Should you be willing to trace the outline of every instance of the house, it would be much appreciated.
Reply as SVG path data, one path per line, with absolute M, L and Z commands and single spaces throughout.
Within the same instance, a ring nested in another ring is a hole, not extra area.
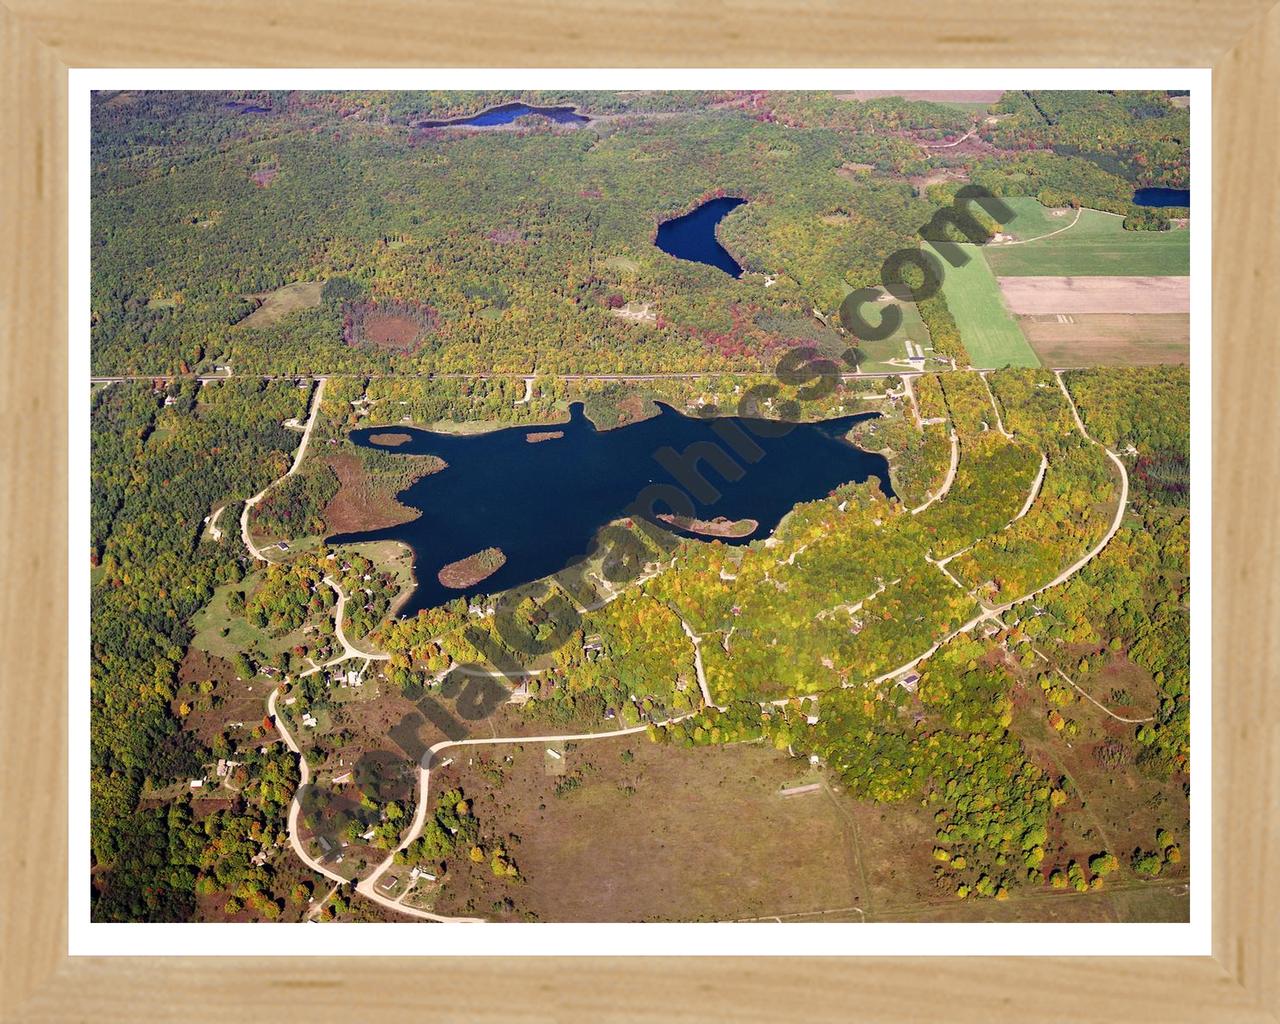
M 898 681 L 898 685 L 902 686 L 907 691 L 913 693 L 917 690 L 920 677 L 918 673 L 913 672 L 901 677 Z
M 190 789 L 194 790 L 204 787 L 204 779 L 191 779 L 190 782 Z
M 225 778 L 228 773 L 227 760 L 219 758 L 217 762 L 216 767 L 216 774 L 218 778 Z
M 551 757 L 556 760 L 561 760 L 563 756 L 560 752 L 552 748 L 547 748 L 546 753 Z
M 313 728 L 317 726 L 317 719 L 308 712 L 303 714 L 302 719 L 303 725 L 310 728 Z
M 326 836 L 319 836 L 317 839 L 318 844 L 324 854 L 328 854 L 333 848 L 331 841 Z
M 276 545 L 279 550 L 283 552 L 286 552 L 290 550 L 289 545 L 286 541 L 282 540 Z

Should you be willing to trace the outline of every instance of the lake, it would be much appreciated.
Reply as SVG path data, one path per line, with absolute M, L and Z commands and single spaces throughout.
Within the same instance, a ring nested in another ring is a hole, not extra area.
M 1175 189 L 1159 187 L 1138 188 L 1134 193 L 1133 200 L 1135 205 L 1150 207 L 1190 207 L 1190 189 Z
M 243 101 L 228 101 L 223 104 L 224 109 L 231 110 L 241 114 L 266 114 L 271 113 L 271 108 L 264 107 Z
M 349 435 L 355 444 L 386 452 L 440 456 L 449 466 L 440 472 L 420 478 L 396 497 L 421 514 L 416 520 L 383 529 L 334 535 L 326 543 L 341 544 L 390 539 L 405 542 L 413 549 L 417 587 L 399 613 L 407 617 L 465 594 L 494 593 L 549 576 L 587 556 L 599 528 L 632 512 L 672 533 L 690 535 L 657 520 L 664 513 L 690 514 L 659 502 L 640 512 L 631 507 L 650 484 L 673 486 L 689 497 L 695 519 L 756 520 L 754 531 L 720 541 L 737 545 L 769 536 L 795 504 L 824 497 L 841 484 L 877 478 L 882 493 L 893 496 L 886 457 L 860 449 L 843 439 L 854 424 L 880 415 L 865 413 L 812 423 L 789 424 L 739 417 L 691 418 L 659 402 L 659 415 L 625 426 L 599 432 L 575 402 L 568 423 L 505 428 L 479 434 L 451 434 L 398 425 L 356 429 Z M 731 455 L 743 472 L 731 481 L 704 457 L 695 469 L 719 494 L 704 492 L 700 480 L 682 472 L 683 484 L 656 458 L 661 449 L 670 448 L 664 459 L 709 441 L 727 454 L 758 445 L 755 462 Z M 440 569 L 495 547 L 506 557 L 495 573 L 469 587 L 454 590 L 437 579 Z
M 706 264 L 717 268 L 734 277 L 741 276 L 742 268 L 719 242 L 716 236 L 716 226 L 730 211 L 745 203 L 745 199 L 734 197 L 721 197 L 706 201 L 689 213 L 663 222 L 659 226 L 654 243 L 666 253 L 680 259 Z
M 509 124 L 520 117 L 533 115 L 545 117 L 558 123 L 587 123 L 591 118 L 577 113 L 572 107 L 565 106 L 545 107 L 537 107 L 518 102 L 513 102 L 486 109 L 474 115 L 448 120 L 429 120 L 417 122 L 415 128 L 427 128 L 457 126 L 470 126 L 483 127 Z

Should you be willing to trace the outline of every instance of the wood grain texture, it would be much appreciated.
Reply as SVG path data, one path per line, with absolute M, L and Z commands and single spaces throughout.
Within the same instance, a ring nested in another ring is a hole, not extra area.
M 1276 513 L 1280 458 L 1280 364 L 1274 357 L 1280 318 L 1280 292 L 1274 278 L 1280 263 L 1280 200 L 1277 187 L 1280 147 L 1275 129 L 1280 123 L 1280 8 L 1276 8 L 1215 66 L 1214 97 L 1214 576 L 1214 676 L 1215 955 L 1225 968 L 1276 1013 L 1280 1002 L 1280 970 L 1277 966 L 1280 901 L 1275 875 L 1280 862 L 1280 696 L 1276 683 L 1280 540 Z
M 0 935 L 0 1007 L 7 1012 L 28 992 L 48 985 L 46 975 L 65 950 L 66 914 L 63 888 L 66 875 L 66 582 L 67 578 L 66 267 L 65 69 L 59 57 L 16 23 L 14 16 L 0 7 L 0 134 L 6 149 L 0 205 L 0 268 L 0 481 L 0 653 L 5 667 L 0 670 Z
M 636 3 L 564 0 L 541 4 L 459 0 L 425 3 L 397 0 L 350 3 L 345 0 L 227 0 L 187 3 L 170 0 L 99 0 L 8 0 L 12 10 L 70 66 L 337 66 L 681 67 L 818 66 L 838 67 L 1001 66 L 1207 66 L 1236 43 L 1271 5 L 1271 0 L 1220 0 L 1208 8 L 1195 0 L 1166 0 L 1129 5 L 1100 0 L 939 3 L 935 0 L 902 0 L 892 5 L 842 0 L 711 0 L 646 0 Z
M 1273 499 L 1280 470 L 1280 362 L 1272 357 L 1280 294 L 1269 276 L 1280 263 L 1277 174 L 1280 79 L 1280 14 L 1264 2 L 1114 4 L 1079 0 L 1063 4 L 877 4 L 649 3 L 624 7 L 576 1 L 508 9 L 491 4 L 168 2 L 127 3 L 22 0 L 0 9 L 0 127 L 9 151 L 0 198 L 0 424 L 0 631 L 5 668 L 0 677 L 0 1013 L 13 1021 L 342 1020 L 513 1022 L 868 1020 L 1276 1021 L 1280 1004 L 1276 855 L 1280 832 L 1280 730 L 1275 692 L 1278 534 Z M 609 960 L 69 960 L 65 955 L 66 556 L 65 73 L 66 66 L 422 66 L 750 66 L 768 66 L 1215 66 L 1215 679 L 1215 957 L 1184 960 Z

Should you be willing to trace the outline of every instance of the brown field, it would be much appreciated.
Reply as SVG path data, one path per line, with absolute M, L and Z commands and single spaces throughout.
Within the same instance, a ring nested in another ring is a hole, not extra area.
M 381 528 L 406 522 L 418 514 L 396 501 L 394 495 L 396 488 L 381 488 L 368 478 L 359 456 L 347 454 L 328 455 L 325 459 L 338 477 L 340 484 L 339 490 L 323 512 L 324 521 L 332 533 Z
M 376 347 L 399 352 L 408 352 L 413 350 L 421 340 L 425 330 L 422 325 L 410 317 L 397 314 L 375 313 L 365 316 L 361 340 Z
M 1190 277 L 998 277 L 999 286 L 1011 311 L 1019 315 L 1092 313 L 1189 313 L 1190 293 Z
M 886 97 L 899 97 L 906 100 L 960 103 L 995 103 L 1002 97 L 1004 90 L 856 90 L 834 94 L 838 99 L 863 101 Z
M 506 746 L 464 757 L 432 777 L 432 793 L 460 785 L 488 834 L 520 836 L 510 851 L 525 880 L 522 886 L 494 878 L 488 864 L 457 858 L 435 903 L 438 912 L 493 915 L 493 902 L 507 896 L 516 903 L 508 918 L 531 914 L 544 921 L 727 920 L 839 910 L 846 915 L 864 902 L 849 816 L 854 805 L 847 797 L 834 797 L 825 789 L 786 798 L 778 793 L 782 787 L 816 780 L 804 762 L 760 745 L 690 748 L 655 745 L 642 735 L 557 746 L 565 753 L 560 763 L 548 758 L 545 743 Z M 558 796 L 554 789 L 567 775 L 580 778 L 579 786 Z M 927 848 L 911 852 L 911 860 L 927 859 Z
M 1046 721 L 1048 705 L 1038 686 L 1029 681 L 1015 688 L 1015 717 L 1012 729 L 1024 743 L 1030 758 L 1052 775 L 1067 775 L 1075 793 L 1052 820 L 1042 869 L 1045 873 L 1074 859 L 1083 865 L 1089 856 L 1106 849 L 1118 856 L 1122 867 L 1106 880 L 1102 893 L 1111 892 L 1121 904 L 1121 893 L 1157 893 L 1165 883 L 1164 898 L 1139 910 L 1118 905 L 1113 919 L 1130 920 L 1135 913 L 1146 913 L 1149 920 L 1186 920 L 1188 909 L 1185 886 L 1189 879 L 1188 805 L 1183 776 L 1164 781 L 1149 777 L 1134 761 L 1140 749 L 1135 739 L 1136 725 L 1116 720 L 1083 698 L 1060 710 L 1065 718 L 1078 722 L 1081 733 L 1071 741 L 1053 730 Z M 1104 664 L 1079 682 L 1089 694 L 1120 716 L 1135 719 L 1152 714 L 1159 698 L 1151 675 L 1122 655 L 1108 655 Z M 1167 866 L 1156 880 L 1143 880 L 1129 868 L 1130 857 L 1135 848 L 1154 849 L 1156 829 L 1167 828 L 1181 847 L 1182 863 Z M 1096 660 L 1092 649 L 1081 646 L 1064 653 L 1063 661 L 1070 664 L 1086 653 Z M 1105 746 L 1116 752 L 1112 767 L 1099 755 Z M 1037 662 L 1036 671 L 1044 669 L 1044 662 Z
M 1185 364 L 1189 362 L 1189 317 L 1185 314 L 1046 314 L 1019 317 L 1019 324 L 1029 343 L 1046 366 Z
M 1072 762 L 1070 772 L 1086 795 L 1057 816 L 1050 844 L 1056 861 L 1088 857 L 1113 841 L 1123 866 L 1099 891 L 1086 894 L 1042 888 L 1016 888 L 1008 901 L 956 900 L 949 877 L 938 883 L 930 855 L 936 826 L 931 811 L 914 801 L 883 805 L 854 801 L 825 773 L 759 744 L 688 748 L 653 745 L 642 735 L 584 742 L 495 746 L 462 756 L 432 776 L 432 795 L 459 786 L 481 822 L 484 849 L 499 841 L 508 849 L 521 874 L 520 884 L 494 877 L 488 862 L 451 857 L 444 886 L 414 902 L 442 913 L 508 920 L 581 921 L 728 920 L 834 921 L 991 920 L 1058 921 L 1186 920 L 1186 862 L 1154 880 L 1140 880 L 1126 867 L 1133 844 L 1150 846 L 1157 826 L 1174 828 L 1185 808 L 1172 801 L 1180 783 L 1125 785 L 1123 798 L 1090 765 Z M 1035 757 L 1057 773 L 1060 767 L 1062 739 L 1054 733 L 1029 744 Z M 1021 717 L 1029 732 L 1036 733 L 1040 715 L 1024 702 Z M 816 783 L 817 789 L 782 797 L 780 790 Z M 1075 758 L 1087 757 L 1093 743 L 1082 739 Z M 1148 696 L 1130 679 L 1135 701 Z M 563 753 L 559 761 L 545 753 L 550 746 Z
M 175 708 L 184 701 L 193 709 L 183 722 L 183 730 L 191 732 L 207 747 L 216 737 L 225 731 L 231 736 L 234 746 L 247 741 L 265 715 L 267 697 L 276 682 L 261 676 L 247 682 L 238 680 L 230 662 L 192 647 L 186 653 L 178 671 L 179 686 L 173 703 Z M 213 683 L 211 694 L 199 694 L 200 685 L 205 682 Z M 243 727 L 230 728 L 230 722 L 244 722 Z
M 291 313 L 319 305 L 323 286 L 323 281 L 293 283 L 270 292 L 254 294 L 246 297 L 260 299 L 262 303 L 250 315 L 240 322 L 237 327 L 258 328 L 269 326 Z

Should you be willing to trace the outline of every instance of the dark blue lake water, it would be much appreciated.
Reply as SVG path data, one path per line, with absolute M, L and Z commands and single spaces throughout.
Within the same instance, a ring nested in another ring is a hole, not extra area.
M 519 102 L 513 102 L 487 109 L 471 116 L 449 120 L 430 120 L 418 122 L 416 127 L 423 128 L 454 126 L 493 126 L 509 124 L 521 116 L 536 115 L 548 118 L 558 123 L 584 123 L 590 121 L 588 117 L 577 113 L 570 107 L 535 107 Z
M 813 423 L 789 424 L 740 417 L 692 418 L 662 404 L 660 415 L 626 426 L 598 432 L 575 403 L 568 423 L 507 428 L 481 434 L 455 435 L 399 426 L 361 428 L 349 435 L 355 444 L 391 453 L 437 455 L 449 464 L 443 471 L 419 479 L 396 497 L 422 514 L 410 522 L 378 530 L 340 534 L 326 539 L 332 545 L 394 538 L 413 548 L 417 587 L 399 613 L 404 616 L 474 593 L 494 593 L 549 576 L 588 555 L 598 529 L 618 518 L 634 514 L 676 534 L 680 532 L 655 518 L 672 512 L 700 519 L 756 520 L 759 525 L 748 537 L 723 540 L 737 545 L 768 536 L 795 504 L 824 497 L 841 484 L 877 478 L 882 493 L 893 495 L 886 458 L 860 449 L 843 439 L 854 424 L 879 414 L 866 413 Z M 507 560 L 496 573 L 467 590 L 453 590 L 438 581 L 438 570 L 492 546 L 501 549 Z M 688 497 L 689 505 L 681 509 L 655 497 L 649 485 L 662 485 Z M 691 445 L 714 446 L 733 459 L 736 469 L 715 456 L 693 460 L 687 455 Z M 562 430 L 561 438 L 529 442 L 528 434 Z M 377 435 L 407 435 L 401 445 L 373 442 Z M 684 455 L 699 475 L 694 476 L 670 460 Z
M 716 226 L 729 212 L 747 201 L 741 198 L 723 197 L 709 200 L 689 213 L 661 223 L 654 243 L 665 252 L 678 258 L 710 265 L 736 277 L 741 276 L 742 268 L 720 244 L 716 236 Z
M 1190 189 L 1174 189 L 1159 187 L 1138 188 L 1134 194 L 1133 201 L 1136 205 L 1148 207 L 1190 207 Z
M 271 108 L 265 107 L 242 101 L 228 101 L 223 104 L 225 109 L 231 110 L 241 114 L 267 114 L 271 112 Z

